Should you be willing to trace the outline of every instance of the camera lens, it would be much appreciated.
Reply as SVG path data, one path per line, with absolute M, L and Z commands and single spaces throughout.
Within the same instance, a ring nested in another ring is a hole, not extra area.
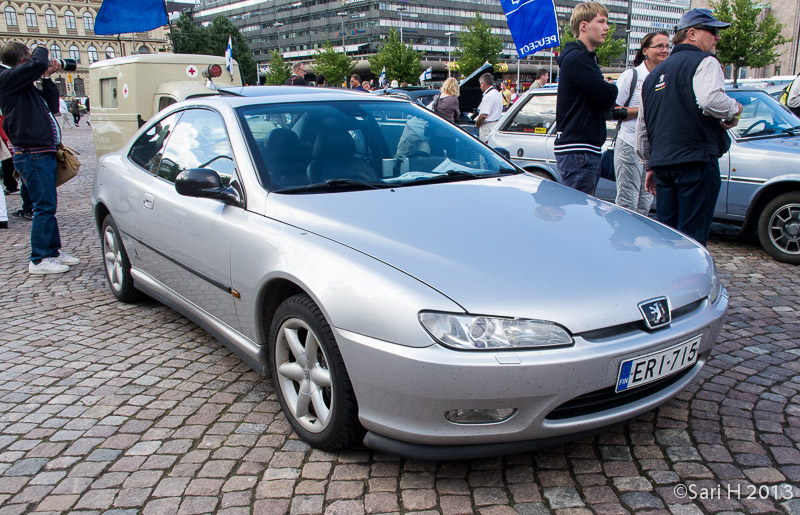
M 58 59 L 62 70 L 70 72 L 71 71 L 76 71 L 77 67 L 77 62 L 73 59 L 68 58 L 66 59 Z

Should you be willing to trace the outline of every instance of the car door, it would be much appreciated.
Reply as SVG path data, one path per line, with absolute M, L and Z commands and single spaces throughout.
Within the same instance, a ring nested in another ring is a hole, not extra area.
M 142 230 L 142 241 L 147 250 L 147 273 L 177 294 L 238 331 L 238 323 L 231 289 L 230 246 L 232 228 L 242 215 L 243 209 L 216 200 L 183 196 L 177 193 L 174 183 L 176 178 L 184 169 L 207 168 L 215 170 L 226 185 L 236 176 L 236 166 L 224 121 L 218 113 L 209 109 L 196 108 L 183 111 L 179 121 L 170 135 L 152 181 L 144 187 L 141 214 L 139 219 Z
M 555 137 L 555 130 L 556 94 L 531 94 L 520 107 L 508 113 L 506 117 L 501 120 L 501 126 L 491 145 L 506 148 L 510 153 L 512 160 L 518 165 L 529 170 L 539 168 L 548 170 L 557 177 L 557 170 L 555 158 L 553 151 L 553 141 Z

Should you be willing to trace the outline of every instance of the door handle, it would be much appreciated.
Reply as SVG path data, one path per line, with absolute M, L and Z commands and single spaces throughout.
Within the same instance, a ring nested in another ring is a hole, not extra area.
M 143 204 L 145 208 L 153 210 L 154 200 L 154 196 L 146 193 L 144 196 Z

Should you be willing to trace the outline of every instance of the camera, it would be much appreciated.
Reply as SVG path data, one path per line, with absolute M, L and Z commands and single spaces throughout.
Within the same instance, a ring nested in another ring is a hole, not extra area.
M 623 107 L 615 107 L 607 109 L 604 114 L 604 118 L 607 120 L 626 120 L 628 116 L 628 109 Z
M 62 70 L 69 72 L 76 71 L 77 67 L 77 61 L 74 59 L 67 58 L 65 59 L 58 59 Z

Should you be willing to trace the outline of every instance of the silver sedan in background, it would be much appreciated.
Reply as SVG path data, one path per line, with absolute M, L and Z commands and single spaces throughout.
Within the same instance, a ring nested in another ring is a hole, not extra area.
M 717 220 L 740 225 L 742 235 L 757 234 L 763 248 L 776 260 L 796 265 L 800 263 L 800 119 L 762 90 L 746 89 L 730 89 L 726 92 L 744 106 L 738 126 L 729 131 L 732 141 L 731 149 L 719 159 L 722 184 L 714 214 Z M 541 89 L 528 91 L 512 106 L 489 137 L 488 145 L 508 150 L 514 162 L 531 173 L 561 182 L 552 148 L 556 133 L 555 121 L 556 89 Z M 616 195 L 616 184 L 602 178 L 597 191 L 597 197 L 613 202 Z M 606 149 L 615 135 L 616 122 L 607 122 L 608 136 Z
M 189 100 L 170 106 L 151 119 L 122 150 L 100 158 L 92 198 L 110 290 L 121 301 L 132 302 L 144 294 L 165 303 L 201 325 L 257 371 L 270 376 L 285 416 L 299 436 L 317 448 L 333 450 L 363 442 L 372 448 L 421 459 L 460 459 L 517 452 L 569 438 L 641 415 L 676 395 L 700 373 L 719 334 L 729 301 L 707 250 L 656 222 L 521 171 L 469 135 L 421 107 L 400 100 L 356 93 L 306 88 L 276 87 L 242 95 Z

